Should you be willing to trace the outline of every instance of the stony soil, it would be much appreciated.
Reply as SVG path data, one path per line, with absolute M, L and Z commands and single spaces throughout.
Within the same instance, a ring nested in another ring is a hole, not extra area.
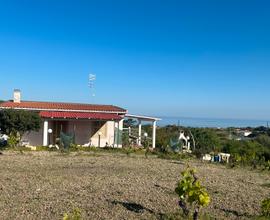
M 123 154 L 87 153 L 75 153 L 68 155 L 50 152 L 21 153 L 11 152 L 4 152 L 0 157 L 0 213 L 1 219 L 62 219 L 63 214 L 71 211 L 75 208 L 80 208 L 84 219 L 159 219 L 166 213 L 173 213 L 177 211 L 177 198 L 174 192 L 175 185 L 180 176 L 180 172 L 185 168 L 187 161 L 180 162 L 153 158 L 146 159 L 142 156 L 134 155 L 129 157 Z M 209 214 L 217 219 L 247 219 L 259 213 L 261 201 L 270 194 L 270 174 L 252 171 L 245 169 L 229 169 L 220 165 L 204 164 L 198 161 L 188 162 L 198 170 L 198 175 L 208 190 L 212 198 L 211 206 L 206 210 Z

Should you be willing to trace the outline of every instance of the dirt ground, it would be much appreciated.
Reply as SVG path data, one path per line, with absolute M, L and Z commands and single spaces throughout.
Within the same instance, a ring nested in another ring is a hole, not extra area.
M 180 176 L 180 172 L 185 168 L 187 161 L 180 162 L 153 158 L 145 159 L 144 156 L 132 155 L 101 153 L 96 154 L 90 153 L 74 153 L 67 155 L 51 152 L 20 153 L 14 152 L 4 152 L 0 157 L 0 219 L 62 219 L 64 213 L 69 212 L 78 207 L 82 212 L 83 219 L 159 219 L 166 213 L 173 213 L 178 210 L 177 197 L 173 191 Z M 201 179 L 203 185 L 207 187 L 212 199 L 211 205 L 206 210 L 210 215 L 218 219 L 247 219 L 259 213 L 261 201 L 270 195 L 270 175 L 266 173 L 251 171 L 247 169 L 228 169 L 222 165 L 204 164 L 198 161 L 188 162 L 198 170 L 198 175 Z

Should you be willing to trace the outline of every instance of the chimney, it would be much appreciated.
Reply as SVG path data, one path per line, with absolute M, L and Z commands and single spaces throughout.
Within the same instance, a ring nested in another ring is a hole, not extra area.
M 13 95 L 13 102 L 16 103 L 20 103 L 21 101 L 21 91 L 19 89 L 15 89 Z

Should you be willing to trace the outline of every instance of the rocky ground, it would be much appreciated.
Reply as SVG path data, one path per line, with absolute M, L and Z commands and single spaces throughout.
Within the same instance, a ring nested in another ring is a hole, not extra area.
M 165 213 L 173 213 L 178 210 L 177 197 L 173 191 L 180 176 L 180 172 L 185 168 L 187 161 L 180 162 L 153 158 L 145 159 L 144 156 L 132 155 L 100 153 L 74 153 L 67 155 L 50 152 L 21 153 L 13 152 L 4 152 L 0 157 L 0 213 L 1 219 L 62 219 L 63 214 L 78 208 L 82 211 L 83 219 L 160 219 Z M 209 214 L 217 219 L 247 219 L 259 213 L 261 201 L 270 195 L 270 175 L 266 173 L 251 171 L 247 169 L 229 169 L 221 165 L 205 164 L 193 160 L 190 165 L 196 168 L 203 184 L 207 187 L 212 199 L 211 205 L 206 210 Z

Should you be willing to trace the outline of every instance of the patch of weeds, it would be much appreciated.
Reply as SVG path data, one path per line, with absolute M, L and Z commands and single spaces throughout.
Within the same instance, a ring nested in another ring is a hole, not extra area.
M 270 188 L 270 183 L 266 183 L 264 184 L 260 185 L 267 188 Z
M 72 212 L 73 213 L 65 213 L 63 217 L 63 220 L 82 220 L 81 211 L 79 208 L 75 208 Z
M 176 161 L 183 160 L 188 160 L 192 158 L 193 158 L 193 156 L 189 154 L 179 153 L 158 153 L 158 158 L 162 159 L 173 160 L 178 160 Z
M 80 151 L 78 152 L 73 156 L 87 157 L 99 157 L 103 156 L 94 152 L 86 152 L 88 153 L 84 152 L 86 153 Z
M 59 152 L 58 156 L 65 156 L 63 157 L 67 156 L 70 156 L 70 152 L 71 153 L 68 149 L 61 148 L 58 152 Z
M 269 220 L 269 217 L 260 216 L 258 217 L 251 218 L 254 220 Z
M 87 152 L 98 152 L 98 148 L 94 147 L 80 147 L 82 146 L 78 147 L 79 152 L 80 151 Z
M 267 217 L 270 218 L 270 198 L 267 199 L 266 198 L 263 202 L 262 200 L 261 208 L 261 212 L 263 217 Z
M 54 148 L 50 148 L 45 146 L 37 146 L 36 149 L 36 151 L 55 151 L 58 149 Z

